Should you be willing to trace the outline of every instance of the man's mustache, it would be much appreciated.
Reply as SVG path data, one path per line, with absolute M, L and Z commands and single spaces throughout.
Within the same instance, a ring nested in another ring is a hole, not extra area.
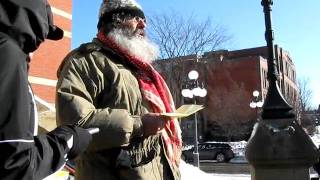
M 139 35 L 143 37 L 145 37 L 146 33 L 144 29 L 138 29 L 134 31 L 134 35 L 137 35 L 135 36 Z

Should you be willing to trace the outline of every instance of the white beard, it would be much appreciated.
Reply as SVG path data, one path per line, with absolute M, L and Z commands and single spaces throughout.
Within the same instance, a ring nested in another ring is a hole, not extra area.
M 135 36 L 133 32 L 130 33 L 127 29 L 117 28 L 108 33 L 108 36 L 111 36 L 119 46 L 123 48 L 129 52 L 130 54 L 135 56 L 141 59 L 146 62 L 150 63 L 155 60 L 159 57 L 159 49 L 157 45 L 156 44 L 152 42 L 146 37 L 136 35 Z

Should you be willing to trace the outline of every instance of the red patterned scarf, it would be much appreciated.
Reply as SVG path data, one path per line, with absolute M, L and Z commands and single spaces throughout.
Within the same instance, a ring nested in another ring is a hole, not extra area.
M 129 51 L 125 49 L 118 45 L 113 38 L 100 31 L 97 36 L 100 41 L 107 47 L 111 49 L 119 55 L 124 58 L 132 65 L 138 69 L 138 72 L 136 73 L 136 77 L 139 83 L 140 89 L 142 93 L 143 98 L 148 101 L 153 110 L 154 113 L 169 112 L 174 112 L 175 108 L 172 96 L 165 82 L 162 77 L 152 66 L 152 65 L 142 60 L 138 57 L 131 55 Z M 181 152 L 182 143 L 181 136 L 181 130 L 178 122 L 176 119 L 172 119 L 166 123 L 164 129 L 161 133 L 163 139 L 165 143 L 166 153 L 169 159 L 173 163 L 178 166 L 180 158 Z

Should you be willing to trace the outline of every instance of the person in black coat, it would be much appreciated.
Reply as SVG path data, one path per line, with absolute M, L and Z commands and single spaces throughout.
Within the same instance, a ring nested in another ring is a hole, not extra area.
M 319 177 L 320 173 L 320 160 L 317 160 L 319 161 L 312 166 L 315 171 L 316 171 Z M 318 151 L 320 154 L 320 146 L 319 144 Z
M 91 139 L 91 135 L 87 130 L 71 125 L 61 126 L 46 134 L 41 135 L 37 135 L 37 112 L 33 93 L 30 85 L 28 81 L 28 65 L 30 60 L 29 54 L 37 49 L 45 39 L 58 40 L 63 37 L 63 31 L 53 24 L 53 20 L 51 8 L 46 0 L 1 0 L 0 3 L 0 151 L 0 178 L 3 180 L 35 180 L 42 179 L 62 168 L 67 159 L 72 159 L 85 149 Z

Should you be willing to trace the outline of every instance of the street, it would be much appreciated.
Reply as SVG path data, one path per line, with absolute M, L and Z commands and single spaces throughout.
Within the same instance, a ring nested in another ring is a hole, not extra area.
M 246 163 L 225 163 L 207 162 L 200 162 L 200 169 L 208 173 L 227 174 L 250 174 L 250 169 L 248 164 Z
M 236 158 L 232 160 L 228 163 L 218 163 L 215 161 L 200 161 L 200 169 L 205 172 L 209 174 L 211 174 L 215 177 L 220 178 L 222 179 L 227 177 L 235 179 L 251 179 L 250 172 L 250 168 L 248 163 L 247 163 L 243 157 L 236 157 Z M 317 173 L 312 169 L 314 168 L 310 168 L 310 176 L 311 180 L 319 180 Z

